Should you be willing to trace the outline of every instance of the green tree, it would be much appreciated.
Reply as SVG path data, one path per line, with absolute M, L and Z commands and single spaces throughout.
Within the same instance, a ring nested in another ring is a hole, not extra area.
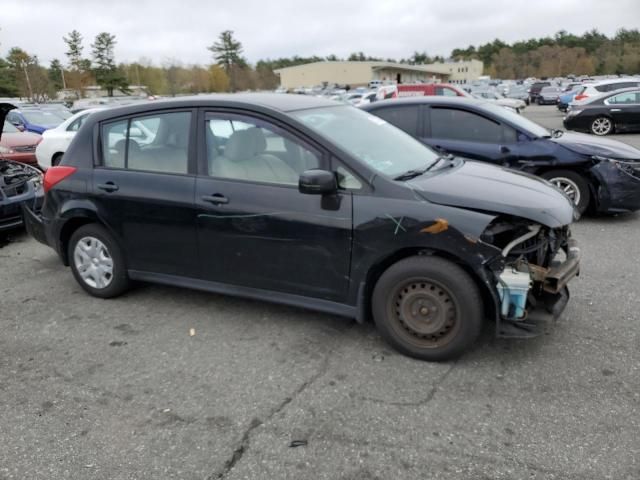
M 95 66 L 93 70 L 98 84 L 107 91 L 109 97 L 113 96 L 114 89 L 118 88 L 124 92 L 128 92 L 128 83 L 126 78 L 121 70 L 117 68 L 115 61 L 114 47 L 116 43 L 115 36 L 107 32 L 101 32 L 95 38 L 94 42 L 91 46 L 93 59 Z
M 90 60 L 83 57 L 83 36 L 76 30 L 72 30 L 63 40 L 67 46 L 67 50 L 65 54 L 68 60 L 69 71 L 66 78 L 67 88 L 74 90 L 77 98 L 84 96 L 84 88 L 92 83 L 91 70 L 91 64 Z
M 236 90 L 237 77 L 240 70 L 247 66 L 246 60 L 242 57 L 243 49 L 242 44 L 233 37 L 233 31 L 227 30 L 221 33 L 217 42 L 215 42 L 207 49 L 212 52 L 214 59 L 225 71 L 229 77 L 230 81 L 230 87 L 232 91 Z
M 53 59 L 50 63 L 48 73 L 48 77 L 52 87 L 56 90 L 60 90 L 66 87 L 64 76 L 64 71 L 63 67 L 61 63 L 58 59 Z

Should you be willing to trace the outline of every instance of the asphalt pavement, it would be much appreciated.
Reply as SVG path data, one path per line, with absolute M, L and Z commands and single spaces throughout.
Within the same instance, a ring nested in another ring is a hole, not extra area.
M 581 276 L 571 283 L 571 301 L 560 322 L 546 335 L 529 341 L 495 340 L 489 326 L 474 349 L 456 362 L 436 364 L 413 360 L 391 351 L 371 326 L 305 310 L 163 286 L 142 285 L 116 300 L 99 300 L 86 295 L 51 250 L 18 231 L 0 253 L 0 479 L 481 479 L 636 480 L 640 478 L 640 344 L 638 285 L 640 270 L 639 214 L 585 218 L 572 229 L 584 252 Z M 561 116 L 554 107 L 531 106 L 524 114 L 552 129 L 561 127 Z M 614 138 L 640 146 L 640 135 L 621 135 Z

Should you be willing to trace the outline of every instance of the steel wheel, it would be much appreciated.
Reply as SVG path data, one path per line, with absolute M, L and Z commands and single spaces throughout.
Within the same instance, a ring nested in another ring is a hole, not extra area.
M 599 117 L 594 120 L 591 125 L 591 131 L 596 135 L 607 135 L 612 131 L 613 127 L 613 123 L 609 118 L 605 117 Z
M 105 244 L 100 240 L 94 237 L 86 236 L 80 239 L 76 244 L 73 254 L 73 259 L 75 266 L 82 281 L 92 288 L 101 289 L 108 287 L 113 279 L 113 260 Z
M 397 288 L 391 297 L 388 315 L 393 321 L 393 327 L 397 334 L 406 341 L 420 348 L 435 348 L 445 346 L 455 337 L 460 325 L 458 318 L 458 308 L 450 292 L 440 284 L 422 279 L 412 279 Z
M 553 178 L 550 178 L 549 181 L 564 192 L 576 205 L 580 205 L 581 195 L 580 189 L 574 181 L 568 178 L 564 177 L 557 177 Z

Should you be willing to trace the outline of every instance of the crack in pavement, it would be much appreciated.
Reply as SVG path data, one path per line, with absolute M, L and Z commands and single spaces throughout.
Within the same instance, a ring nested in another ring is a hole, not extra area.
M 331 355 L 338 349 L 337 345 L 326 353 L 317 371 L 307 380 L 299 386 L 266 416 L 264 420 L 254 417 L 245 431 L 238 446 L 233 452 L 230 458 L 226 461 L 221 469 L 208 476 L 205 480 L 215 480 L 225 478 L 242 458 L 248 449 L 251 435 L 255 429 L 266 423 L 284 410 L 287 406 L 328 371 Z M 343 335 L 357 324 L 354 320 L 347 328 L 340 330 L 339 334 Z
M 372 397 L 360 396 L 359 398 L 364 401 L 368 401 L 374 403 L 395 406 L 423 406 L 429 403 L 434 397 L 442 383 L 446 380 L 457 364 L 455 360 L 452 365 L 434 382 L 432 387 L 426 396 L 426 397 L 420 400 L 412 402 L 390 401 Z

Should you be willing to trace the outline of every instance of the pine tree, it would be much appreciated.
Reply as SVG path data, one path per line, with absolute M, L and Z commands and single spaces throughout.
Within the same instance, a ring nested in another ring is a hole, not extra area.
M 113 96 L 113 92 L 116 87 L 126 92 L 128 89 L 128 84 L 126 78 L 117 67 L 115 61 L 114 47 L 116 43 L 115 36 L 107 32 L 102 32 L 95 37 L 95 42 L 91 45 L 93 59 L 95 66 L 93 70 L 98 84 L 108 92 L 108 96 Z
M 218 41 L 208 48 L 212 53 L 217 64 L 223 67 L 229 77 L 231 90 L 235 92 L 236 86 L 236 75 L 239 69 L 243 69 L 247 66 L 246 62 L 242 56 L 243 50 L 242 44 L 233 38 L 233 31 L 228 30 L 221 33 Z

